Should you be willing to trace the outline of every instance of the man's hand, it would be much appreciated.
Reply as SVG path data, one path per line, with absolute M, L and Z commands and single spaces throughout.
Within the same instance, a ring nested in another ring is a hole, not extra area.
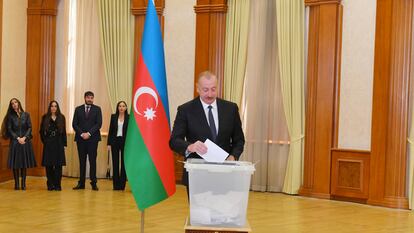
M 207 148 L 204 143 L 200 141 L 196 141 L 195 143 L 191 144 L 187 147 L 187 150 L 192 153 L 195 152 L 199 154 L 199 155 L 203 155 L 203 154 L 207 153 Z
M 107 148 L 108 151 L 111 151 L 111 145 L 108 145 Z
M 89 133 L 82 133 L 81 136 L 84 140 L 88 140 L 90 138 Z
M 235 161 L 236 160 L 235 157 L 236 156 L 230 155 L 225 159 L 228 161 Z

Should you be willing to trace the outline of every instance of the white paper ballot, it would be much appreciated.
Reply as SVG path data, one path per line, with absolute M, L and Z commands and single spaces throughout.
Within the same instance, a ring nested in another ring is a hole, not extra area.
M 209 139 L 205 139 L 207 140 L 204 142 L 207 147 L 207 151 L 205 154 L 201 155 L 200 156 L 205 160 L 208 162 L 224 162 L 229 155 L 229 154 Z

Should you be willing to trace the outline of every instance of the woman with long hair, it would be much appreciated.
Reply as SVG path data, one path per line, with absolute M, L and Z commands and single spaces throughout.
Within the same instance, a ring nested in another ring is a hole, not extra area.
M 12 98 L 9 103 L 8 109 L 3 121 L 1 132 L 3 137 L 9 138 L 10 140 L 8 159 L 8 167 L 13 170 L 13 174 L 15 182 L 15 190 L 26 189 L 26 172 L 27 168 L 31 168 L 36 166 L 32 143 L 31 144 L 32 134 L 32 127 L 29 113 L 25 112 L 22 107 L 20 101 L 16 98 Z M 21 186 L 19 186 L 19 176 L 21 176 Z
M 116 108 L 116 113 L 111 115 L 111 119 L 109 129 L 107 146 L 108 144 L 108 149 L 112 154 L 113 181 L 113 190 L 124 190 L 126 182 L 126 175 L 124 163 L 124 148 L 127 128 L 128 126 L 128 121 L 129 117 L 127 109 L 127 105 L 125 101 L 118 101 Z M 121 157 L 121 162 L 118 161 Z
M 58 102 L 53 100 L 49 104 L 47 113 L 43 115 L 40 127 L 40 132 L 41 140 L 43 144 L 43 151 L 42 166 L 46 167 L 47 185 L 47 189 L 50 191 L 54 190 L 61 191 L 62 166 L 66 165 L 64 147 L 67 146 L 67 141 L 65 121 L 65 116 L 61 113 Z

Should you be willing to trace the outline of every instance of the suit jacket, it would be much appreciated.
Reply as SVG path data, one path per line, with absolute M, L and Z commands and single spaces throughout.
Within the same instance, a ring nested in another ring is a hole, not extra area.
M 213 141 L 211 133 L 205 113 L 200 98 L 198 97 L 178 107 L 176 116 L 169 144 L 171 149 L 184 156 L 188 146 L 198 140 L 204 142 L 207 138 Z M 219 125 L 217 138 L 215 143 L 231 155 L 235 156 L 237 160 L 243 151 L 245 141 L 237 105 L 234 103 L 217 98 L 218 124 Z M 183 176 L 183 184 L 188 185 L 188 180 L 187 173 L 184 169 Z M 201 158 L 198 154 L 192 153 L 184 158 Z
M 115 141 L 116 136 L 117 138 L 118 124 L 118 115 L 114 114 L 111 115 L 109 130 L 108 134 L 108 138 L 107 145 L 112 145 Z M 129 114 L 125 114 L 124 121 L 122 129 L 122 133 L 124 140 L 126 137 L 127 128 L 128 126 Z
M 91 135 L 87 141 L 93 142 L 97 142 L 101 140 L 100 129 L 102 125 L 102 115 L 101 108 L 95 105 L 91 105 L 88 116 L 86 118 L 85 105 L 83 104 L 75 108 L 72 126 L 75 131 L 75 141 L 79 142 L 81 141 L 85 141 L 80 135 L 83 133 L 89 132 Z

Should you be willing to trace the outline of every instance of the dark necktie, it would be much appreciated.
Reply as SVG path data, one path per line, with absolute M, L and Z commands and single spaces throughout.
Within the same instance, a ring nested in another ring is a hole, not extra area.
M 88 118 L 90 110 L 90 106 L 88 105 L 87 104 L 85 114 L 86 118 Z
M 217 133 L 217 132 L 214 119 L 212 112 L 212 107 L 210 104 L 208 107 L 208 110 L 209 108 L 208 115 L 210 129 L 212 136 L 212 138 L 214 142 L 216 141 Z

